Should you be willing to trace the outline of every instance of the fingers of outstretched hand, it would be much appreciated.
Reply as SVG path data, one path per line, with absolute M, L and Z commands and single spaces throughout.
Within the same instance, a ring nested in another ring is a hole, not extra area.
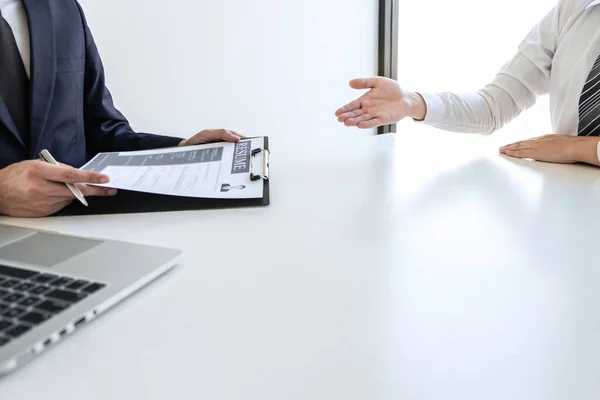
M 355 100 L 338 109 L 335 114 L 339 117 L 340 116 L 346 113 L 358 110 L 362 107 L 360 100 Z
M 362 113 L 362 114 L 356 117 L 349 118 L 343 122 L 347 126 L 358 126 L 360 123 L 368 121 L 373 119 L 373 116 L 367 113 Z
M 350 86 L 354 89 L 360 90 L 363 89 L 369 89 L 375 87 L 379 78 L 375 77 L 371 77 L 367 78 L 362 78 L 354 79 L 350 81 Z
M 372 119 L 365 121 L 361 122 L 356 126 L 361 129 L 369 129 L 379 127 L 384 125 L 387 124 L 380 119 L 381 118 L 372 118 Z

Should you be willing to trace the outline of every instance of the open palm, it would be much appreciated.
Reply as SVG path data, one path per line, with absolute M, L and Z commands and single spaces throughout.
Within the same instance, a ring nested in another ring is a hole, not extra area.
M 363 78 L 350 81 L 350 86 L 355 89 L 370 89 L 368 92 L 356 100 L 342 107 L 336 111 L 337 120 L 343 123 L 347 126 L 357 126 L 358 128 L 365 129 L 373 128 L 397 122 L 407 116 L 410 109 L 410 102 L 406 92 L 400 86 L 396 81 L 387 78 L 377 77 L 371 78 Z

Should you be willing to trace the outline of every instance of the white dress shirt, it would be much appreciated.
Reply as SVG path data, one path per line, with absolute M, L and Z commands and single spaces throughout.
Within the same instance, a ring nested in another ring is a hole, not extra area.
M 29 28 L 26 13 L 23 5 L 22 0 L 0 0 L 0 12 L 2 13 L 2 17 L 8 22 L 12 30 L 28 76 L 30 76 L 30 45 Z
M 514 58 L 505 64 L 492 82 L 477 92 L 461 94 L 453 93 L 421 93 L 427 105 L 427 112 L 424 123 L 443 129 L 458 132 L 489 134 L 501 127 L 535 104 L 536 96 L 549 94 L 552 128 L 554 133 L 577 136 L 579 116 L 578 110 L 582 89 L 600 52 L 600 0 L 560 0 L 558 4 L 535 26 L 521 43 Z M 598 153 L 600 161 L 600 143 Z

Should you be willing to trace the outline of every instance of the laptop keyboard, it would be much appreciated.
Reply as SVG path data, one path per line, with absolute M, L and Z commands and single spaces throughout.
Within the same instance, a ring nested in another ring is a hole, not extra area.
M 106 286 L 102 283 L 80 280 L 54 274 L 42 273 L 30 270 L 0 265 L 0 348 L 73 305 Z

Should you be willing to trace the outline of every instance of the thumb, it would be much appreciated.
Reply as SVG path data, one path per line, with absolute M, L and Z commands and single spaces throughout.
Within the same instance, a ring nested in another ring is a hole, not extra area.
M 350 86 L 354 89 L 370 89 L 375 87 L 380 79 L 381 78 L 375 77 L 371 77 L 369 78 L 364 78 L 354 79 L 350 81 Z

